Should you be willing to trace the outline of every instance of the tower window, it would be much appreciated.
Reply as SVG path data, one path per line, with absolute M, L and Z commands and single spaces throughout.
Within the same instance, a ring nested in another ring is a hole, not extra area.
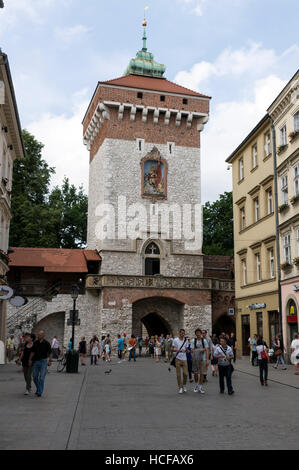
M 152 242 L 147 245 L 145 252 L 145 275 L 153 275 L 160 274 L 160 250 L 158 246 L 153 242 Z
M 142 99 L 143 97 L 143 93 L 142 92 L 138 92 L 137 94 L 137 98 Z
M 184 98 L 183 99 L 183 104 L 187 105 L 188 103 L 188 99 Z
M 165 96 L 163 95 L 160 96 L 160 101 L 164 102 L 165 100 Z

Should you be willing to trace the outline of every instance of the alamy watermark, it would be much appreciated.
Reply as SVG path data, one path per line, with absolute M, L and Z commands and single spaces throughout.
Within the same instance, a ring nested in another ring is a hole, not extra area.
M 139 203 L 127 204 L 127 196 L 118 196 L 117 205 L 108 203 L 102 203 L 98 205 L 95 211 L 95 216 L 99 219 L 96 224 L 95 233 L 97 240 L 115 240 L 156 238 L 158 233 L 160 239 L 183 240 L 185 249 L 191 251 L 200 250 L 202 246 L 202 208 L 201 204 L 185 204 L 181 205 L 177 204 L 158 203 L 146 204 Z

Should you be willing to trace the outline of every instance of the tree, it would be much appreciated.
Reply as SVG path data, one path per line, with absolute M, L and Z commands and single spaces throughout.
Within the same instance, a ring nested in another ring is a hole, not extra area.
M 219 199 L 213 203 L 207 202 L 203 207 L 203 253 L 209 255 L 233 255 L 234 249 L 233 226 L 233 203 L 232 192 L 226 192 L 220 196 Z
M 62 188 L 56 187 L 50 192 L 51 175 L 55 173 L 55 169 L 49 166 L 42 157 L 43 144 L 39 142 L 28 131 L 24 130 L 23 136 L 26 154 L 24 158 L 16 161 L 13 169 L 12 218 L 10 229 L 10 246 L 27 247 L 62 248 L 82 248 L 86 242 L 87 220 L 87 198 L 81 186 L 78 191 L 74 185 L 70 185 L 67 177 L 63 182 Z

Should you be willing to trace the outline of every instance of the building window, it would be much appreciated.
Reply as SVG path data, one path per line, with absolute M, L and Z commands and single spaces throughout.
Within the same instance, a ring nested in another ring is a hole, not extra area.
M 286 123 L 280 130 L 280 145 L 287 145 L 287 132 Z
M 257 281 L 260 282 L 261 280 L 261 267 L 260 254 L 256 254 L 255 256 L 256 262 L 256 267 Z
M 259 219 L 259 199 L 258 197 L 254 199 L 254 213 L 255 221 L 256 223 Z
M 169 142 L 167 143 L 168 149 L 169 156 L 170 154 L 171 156 L 174 152 L 174 150 L 175 144 L 173 142 Z
M 165 101 L 165 96 L 163 95 L 160 96 L 160 101 L 163 102 Z
M 271 214 L 273 211 L 273 197 L 272 188 L 270 188 L 266 191 L 267 195 L 267 200 L 268 214 Z
M 269 267 L 270 277 L 272 280 L 275 276 L 275 266 L 274 253 L 274 249 L 272 248 L 268 250 L 269 256 Z
M 183 104 L 187 105 L 188 103 L 188 99 L 184 98 L 183 99 Z
M 239 179 L 240 181 L 243 180 L 244 176 L 244 162 L 243 158 L 244 157 L 240 158 L 239 163 Z
M 282 204 L 288 203 L 288 180 L 287 173 L 281 177 L 281 200 Z
M 265 152 L 265 156 L 268 156 L 271 152 L 270 144 L 271 146 L 270 132 L 269 132 L 265 134 L 265 144 L 264 148 Z
M 136 139 L 137 149 L 140 153 L 141 152 L 144 150 L 144 139 Z
M 153 275 L 160 274 L 160 250 L 156 243 L 152 242 L 147 245 L 147 246 L 145 250 L 145 275 Z
M 299 111 L 297 111 L 294 116 L 294 131 L 299 131 Z
M 299 162 L 294 168 L 294 194 L 295 196 L 299 196 Z
M 284 261 L 288 263 L 291 263 L 291 241 L 290 234 L 288 234 L 283 237 L 283 247 L 284 257 Z
M 246 228 L 246 220 L 245 213 L 245 209 L 244 207 L 240 209 L 240 229 L 243 230 Z
M 241 262 L 242 269 L 243 285 L 246 286 L 247 284 L 247 270 L 246 261 L 244 258 Z
M 143 97 L 143 93 L 141 92 L 137 92 L 137 98 L 142 99 Z
M 254 170 L 257 166 L 257 144 L 255 144 L 252 148 L 252 167 Z

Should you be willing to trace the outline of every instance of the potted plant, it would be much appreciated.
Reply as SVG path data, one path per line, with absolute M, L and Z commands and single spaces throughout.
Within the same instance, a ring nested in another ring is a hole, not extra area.
M 278 207 L 278 212 L 281 213 L 283 212 L 289 208 L 289 204 L 288 203 L 284 203 Z
M 286 270 L 290 268 L 292 265 L 290 262 L 286 261 L 285 262 L 280 265 L 280 266 L 282 270 Z
M 299 134 L 299 130 L 295 130 L 289 133 L 290 142 L 292 142 Z
M 299 257 L 297 257 L 293 259 L 293 263 L 297 266 L 299 266 Z
M 299 199 L 299 194 L 294 196 L 290 199 L 291 204 L 294 205 Z
M 287 144 L 282 144 L 284 145 L 280 145 L 277 149 L 277 153 L 279 154 L 284 151 L 287 147 Z

